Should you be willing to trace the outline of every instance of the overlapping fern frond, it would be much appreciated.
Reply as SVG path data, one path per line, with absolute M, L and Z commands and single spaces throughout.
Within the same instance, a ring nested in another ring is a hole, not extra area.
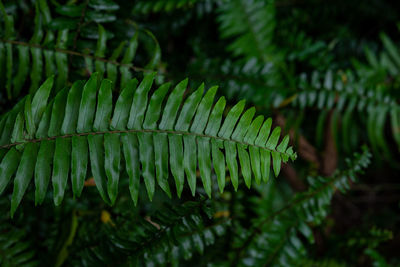
M 220 24 L 221 38 L 232 38 L 235 40 L 228 46 L 228 50 L 232 52 L 235 56 L 243 56 L 248 59 L 255 58 L 263 62 L 270 62 L 275 60 L 273 39 L 276 21 L 275 18 L 275 6 L 273 0 L 264 1 L 262 0 L 235 0 L 231 1 L 221 1 L 219 7 L 219 15 L 217 19 Z
M 37 266 L 40 264 L 36 258 L 36 252 L 34 247 L 32 243 L 27 239 L 27 235 L 24 230 L 14 226 L 9 221 L 5 220 L 0 220 L 0 266 L 4 267 L 13 266 L 19 266 L 24 267 L 33 266 Z
M 80 37 L 76 48 L 76 33 L 62 23 L 59 26 L 57 20 L 51 20 L 51 12 L 45 0 L 36 5 L 33 37 L 28 42 L 17 40 L 14 28 L 14 19 L 10 14 L 8 16 L 0 1 L 0 11 L 4 17 L 4 33 L 0 40 L 0 84 L 6 88 L 9 99 L 19 96 L 24 85 L 29 85 L 29 92 L 34 92 L 45 78 L 56 73 L 56 87 L 58 91 L 69 82 L 71 82 L 71 77 L 87 77 L 92 73 L 97 71 L 113 82 L 114 86 L 124 88 L 135 72 L 149 71 L 156 68 L 161 58 L 161 51 L 157 41 L 150 31 L 137 29 L 130 39 L 121 42 L 112 49 L 108 41 L 112 35 L 110 31 L 106 31 L 102 25 L 96 24 L 96 31 L 91 30 L 89 38 L 98 40 L 94 45 L 88 44 Z M 139 33 L 152 40 L 153 44 L 145 47 L 152 47 L 148 61 L 143 67 L 134 66 L 133 62 L 139 42 Z M 63 10 L 70 10 L 71 6 L 58 6 Z M 69 62 L 69 57 L 73 57 L 74 65 Z M 86 1 L 93 4 L 97 1 Z M 50 25 L 56 23 L 57 27 Z
M 4 156 L 0 164 L 0 191 L 2 193 L 14 175 L 14 188 L 11 203 L 11 215 L 15 211 L 31 181 L 35 176 L 36 203 L 42 203 L 51 177 L 55 204 L 59 205 L 63 199 L 70 176 L 74 196 L 80 196 L 88 172 L 93 175 L 98 191 L 105 202 L 112 204 L 116 200 L 121 170 L 125 170 L 129 176 L 129 188 L 133 201 L 137 203 L 141 177 L 144 182 L 149 198 L 152 199 L 156 183 L 171 197 L 171 192 L 168 179 L 170 171 L 175 180 L 177 195 L 181 195 L 185 181 L 185 175 L 192 194 L 196 191 L 196 172 L 197 166 L 206 194 L 211 197 L 211 175 L 212 165 L 215 170 L 220 191 L 224 190 L 226 177 L 225 169 L 228 167 L 232 184 L 237 190 L 239 182 L 239 164 L 246 185 L 250 187 L 253 175 L 256 182 L 268 181 L 271 167 L 277 177 L 280 171 L 281 163 L 297 157 L 292 148 L 288 147 L 289 137 L 287 136 L 280 142 L 280 127 L 275 128 L 271 133 L 271 119 L 264 120 L 263 116 L 258 116 L 253 120 L 255 108 L 250 108 L 243 113 L 245 102 L 241 101 L 230 109 L 223 121 L 226 100 L 222 96 L 213 107 L 217 87 L 210 88 L 203 97 L 204 86 L 201 86 L 183 101 L 188 80 L 182 80 L 168 95 L 170 83 L 163 84 L 150 95 L 155 73 L 147 74 L 137 88 L 137 79 L 130 80 L 124 90 L 118 95 L 115 105 L 112 100 L 112 81 L 105 79 L 100 82 L 98 72 L 85 83 L 81 81 L 75 82 L 70 89 L 65 88 L 57 93 L 54 99 L 48 100 L 53 84 L 53 78 L 49 78 L 37 91 L 34 95 L 28 95 L 0 120 L 0 151 Z
M 397 44 L 385 33 L 381 33 L 380 38 L 383 45 L 383 50 L 379 53 L 375 51 L 368 47 L 365 47 L 365 56 L 367 63 L 365 64 L 358 60 L 354 59 L 353 64 L 356 70 L 359 77 L 365 81 L 365 84 L 378 84 L 383 85 L 389 87 L 396 86 L 399 81 L 398 77 L 400 73 L 400 50 Z
M 133 264 L 137 266 L 164 266 L 168 264 L 178 266 L 181 261 L 188 260 L 197 254 L 203 254 L 204 249 L 214 244 L 217 238 L 225 233 L 231 221 L 224 219 L 211 223 L 210 207 L 202 201 L 197 202 L 188 202 L 175 206 L 166 206 L 160 211 L 144 218 L 137 217 L 128 219 L 124 217 L 117 218 L 96 228 L 93 222 L 81 227 L 74 242 L 74 248 L 71 252 L 71 265 L 83 265 L 87 266 L 102 265 L 120 265 Z M 92 233 L 89 239 L 88 232 Z
M 97 30 L 96 23 L 109 23 L 117 20 L 117 15 L 114 13 L 121 8 L 115 1 L 109 0 L 88 0 L 84 1 L 69 1 L 66 3 L 58 3 L 58 1 L 51 1 L 50 3 L 55 6 L 55 11 L 58 15 L 50 21 L 50 27 L 54 29 L 63 29 L 76 30 L 76 34 L 91 38 L 90 37 L 96 34 Z M 41 0 L 40 4 L 44 5 L 46 1 Z
M 212 59 L 192 61 L 188 72 L 195 72 L 199 77 L 199 82 L 206 78 L 208 82 L 219 84 L 225 96 L 229 99 L 245 99 L 256 106 L 265 107 L 269 108 L 278 102 L 286 95 L 288 90 L 286 85 L 282 80 L 280 74 L 271 62 L 263 63 L 254 58 L 247 60 L 239 60 L 235 61 L 227 60 L 222 62 L 216 59 Z
M 352 144 L 351 138 L 358 131 L 354 122 L 355 115 L 358 114 L 359 120 L 368 134 L 368 138 L 372 147 L 373 151 L 378 153 L 382 152 L 390 159 L 390 150 L 387 144 L 387 137 L 385 137 L 385 124 L 390 121 L 392 135 L 398 146 L 400 152 L 400 133 L 398 130 L 400 126 L 400 106 L 395 99 L 391 98 L 388 93 L 377 88 L 367 88 L 356 82 L 356 78 L 352 72 L 340 73 L 336 73 L 329 71 L 324 74 L 315 71 L 311 76 L 303 75 L 299 83 L 300 91 L 294 98 L 293 105 L 302 109 L 308 107 L 316 108 L 322 111 L 319 116 L 317 127 L 317 145 L 322 139 L 323 131 L 329 111 L 333 109 L 333 117 L 331 122 L 333 126 L 333 132 L 337 145 L 342 139 L 343 148 L 348 152 L 353 150 L 354 146 L 359 144 Z M 341 122 L 341 132 L 339 132 L 340 126 Z
M 280 266 L 297 265 L 301 259 L 306 259 L 307 255 L 305 247 L 301 238 L 299 238 L 299 234 L 312 243 L 314 242 L 311 226 L 315 225 L 319 225 L 328 214 L 332 197 L 334 193 L 338 190 L 343 193 L 347 192 L 350 188 L 350 186 L 356 179 L 357 174 L 361 173 L 369 164 L 371 160 L 371 154 L 364 146 L 362 154 L 354 153 L 354 160 L 347 159 L 348 170 L 342 171 L 337 171 L 331 178 L 321 177 L 309 177 L 308 180 L 310 186 L 308 191 L 296 194 L 288 204 L 279 210 L 270 214 L 259 214 L 259 219 L 257 220 L 253 229 L 242 236 L 236 235 L 237 239 L 235 243 L 236 250 L 232 258 L 234 263 L 240 261 L 239 266 L 257 266 L 261 264 L 265 264 L 269 266 Z M 239 227 L 239 233 L 243 230 Z

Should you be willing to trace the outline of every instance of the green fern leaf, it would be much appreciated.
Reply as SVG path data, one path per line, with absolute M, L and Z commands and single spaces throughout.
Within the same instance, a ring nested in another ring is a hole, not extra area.
M 164 205 L 161 210 L 142 218 L 134 215 L 128 216 L 116 216 L 114 221 L 99 225 L 94 221 L 90 221 L 80 226 L 74 241 L 74 248 L 68 259 L 68 263 L 75 265 L 87 264 L 92 265 L 116 264 L 121 265 L 164 265 L 170 263 L 174 265 L 178 265 L 198 254 L 203 254 L 205 249 L 213 244 L 227 232 L 227 228 L 232 225 L 229 218 L 212 221 L 209 212 L 211 208 L 204 199 L 197 202 L 186 202 L 177 206 Z M 97 242 L 100 238 L 103 242 Z M 136 226 L 131 227 L 132 223 Z M 88 235 L 91 231 L 93 234 Z
M 1 147 L 4 157 L 0 165 L 0 188 L 2 192 L 15 172 L 14 187 L 11 205 L 14 214 L 34 175 L 36 191 L 35 195 L 37 204 L 42 203 L 51 177 L 55 205 L 59 205 L 63 200 L 67 186 L 71 180 L 73 195 L 80 196 L 89 169 L 93 176 L 97 188 L 105 203 L 113 204 L 117 198 L 121 167 L 124 165 L 129 176 L 129 187 L 133 201 L 137 203 L 141 178 L 151 201 L 157 183 L 169 197 L 172 197 L 167 174 L 171 172 L 174 179 L 178 197 L 180 197 L 186 180 L 194 195 L 196 188 L 196 167 L 199 166 L 200 177 L 207 195 L 212 197 L 211 173 L 213 164 L 218 176 L 218 183 L 221 193 L 225 185 L 225 170 L 227 165 L 233 186 L 237 190 L 239 183 L 239 166 L 246 185 L 250 188 L 252 176 L 256 173 L 258 183 L 262 180 L 267 181 L 272 163 L 275 175 L 279 175 L 281 162 L 286 162 L 290 157 L 293 161 L 297 155 L 288 147 L 288 136 L 279 143 L 280 128 L 275 128 L 270 137 L 271 119 L 266 120 L 262 125 L 263 117 L 258 117 L 253 121 L 255 109 L 251 108 L 244 112 L 244 100 L 233 106 L 223 120 L 225 101 L 222 96 L 212 108 L 217 87 L 212 88 L 203 96 L 204 84 L 186 98 L 183 97 L 188 83 L 187 79 L 181 82 L 167 95 L 170 84 L 161 85 L 154 93 L 150 93 L 156 73 L 147 74 L 138 86 L 136 80 L 131 80 L 119 96 L 114 105 L 112 101 L 112 85 L 110 80 L 99 80 L 99 74 L 95 72 L 86 83 L 75 82 L 70 90 L 66 88 L 57 93 L 53 100 L 48 101 L 54 77 L 49 78 L 35 93 L 20 101 L 13 110 L 6 114 L 2 121 L 12 120 L 1 132 L 5 137 Z M 12 136 L 4 133 L 13 128 Z M 16 116 L 24 111 L 26 117 Z

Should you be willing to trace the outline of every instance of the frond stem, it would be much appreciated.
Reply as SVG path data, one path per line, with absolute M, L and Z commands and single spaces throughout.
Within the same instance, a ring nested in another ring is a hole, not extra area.
M 232 142 L 246 146 L 250 146 L 269 151 L 270 152 L 276 152 L 278 151 L 274 150 L 254 144 L 252 144 L 238 140 L 232 139 L 216 136 L 210 135 L 191 132 L 170 130 L 148 129 L 131 129 L 127 130 L 120 130 L 100 131 L 94 132 L 76 133 L 57 136 L 53 136 L 49 137 L 33 139 L 26 139 L 21 142 L 16 142 L 0 146 L 0 149 L 5 149 L 19 145 L 27 143 L 37 143 L 48 140 L 54 140 L 58 138 L 68 138 L 76 136 L 102 135 L 107 134 L 130 133 L 159 133 L 181 135 L 194 136 L 202 138 L 207 138 L 219 140 L 224 141 Z M 281 154 L 287 154 L 283 152 L 279 152 Z
M 85 17 L 86 12 L 89 2 L 89 0 L 86 0 L 83 8 L 81 14 L 80 18 L 76 32 L 75 37 L 74 36 L 73 48 L 75 49 L 77 45 L 77 41 L 80 34 L 82 25 Z
M 95 60 L 101 61 L 106 63 L 110 63 L 119 66 L 124 66 L 129 68 L 137 72 L 152 72 L 153 70 L 143 68 L 131 65 L 132 64 L 126 64 L 104 58 L 78 52 L 71 50 L 56 48 L 50 49 L 37 44 L 26 43 L 26 42 L 10 40 L 0 39 L 0 42 L 7 43 L 24 46 L 32 48 L 39 48 L 43 50 L 52 51 L 58 52 L 70 55 L 77 56 L 85 58 L 89 58 Z

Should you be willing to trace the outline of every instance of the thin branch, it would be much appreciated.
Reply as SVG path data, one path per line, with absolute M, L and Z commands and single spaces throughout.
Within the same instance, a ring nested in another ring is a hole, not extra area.
M 82 11 L 80 18 L 74 39 L 73 45 L 73 49 L 76 49 L 78 38 L 80 34 L 82 25 L 86 14 L 87 7 L 89 3 L 89 0 L 86 0 L 83 8 Z

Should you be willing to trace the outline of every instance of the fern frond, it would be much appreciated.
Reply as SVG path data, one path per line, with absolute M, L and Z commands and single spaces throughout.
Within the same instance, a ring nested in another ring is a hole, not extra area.
M 47 14 L 49 7 L 43 4 L 37 4 L 36 9 L 34 27 L 34 34 L 29 42 L 17 40 L 14 28 L 11 22 L 13 18 L 5 13 L 5 9 L 1 9 L 5 15 L 5 35 L 0 38 L 0 66 L 6 67 L 5 77 L 0 74 L 1 81 L 5 86 L 9 99 L 19 96 L 23 86 L 29 84 L 30 92 L 34 92 L 45 78 L 56 73 L 56 87 L 58 91 L 70 80 L 70 76 L 86 77 L 96 71 L 103 75 L 119 87 L 124 88 L 135 72 L 150 72 L 158 66 L 161 56 L 161 50 L 156 39 L 149 31 L 136 28 L 135 33 L 129 40 L 122 41 L 114 48 L 109 47 L 110 32 L 105 30 L 101 24 L 95 24 L 96 29 L 91 33 L 97 40 L 94 50 L 83 46 L 74 49 L 75 35 L 68 27 L 64 28 L 60 26 L 54 29 L 46 21 Z M 150 60 L 142 67 L 134 66 L 133 62 L 139 42 L 139 33 L 154 42 L 149 52 Z M 68 62 L 68 57 L 73 57 L 74 65 Z M 61 9 L 69 10 L 69 6 L 60 6 Z M 86 1 L 91 5 L 97 1 Z M 110 55 L 105 53 L 111 49 Z M 56 24 L 56 19 L 51 21 Z
M 55 12 L 57 15 L 49 21 L 49 27 L 55 30 L 64 29 L 75 30 L 76 36 L 81 35 L 85 37 L 89 37 L 97 31 L 96 23 L 108 23 L 116 21 L 118 17 L 114 13 L 121 8 L 115 1 L 109 0 L 105 1 L 93 0 L 86 0 L 88 1 L 74 2 L 68 2 L 64 4 L 57 3 L 56 1 L 49 1 L 55 8 Z M 47 5 L 47 1 L 41 1 L 40 5 L 44 6 Z
M 385 33 L 381 33 L 380 38 L 383 45 L 383 51 L 378 52 L 371 49 L 367 47 L 364 47 L 366 62 L 367 63 L 363 63 L 357 60 L 353 60 L 353 64 L 358 75 L 367 85 L 382 85 L 386 87 L 395 87 L 398 82 L 398 77 L 400 73 L 400 50 L 393 40 Z
M 211 223 L 206 213 L 209 208 L 202 200 L 198 202 L 186 202 L 176 207 L 166 206 L 159 212 L 150 216 L 129 220 L 117 217 L 112 223 L 103 224 L 99 227 L 94 227 L 94 223 L 82 226 L 74 245 L 75 249 L 71 252 L 73 265 L 79 265 L 83 262 L 93 265 L 109 264 L 116 265 L 135 264 L 136 266 L 149 265 L 155 266 L 169 264 L 178 265 L 180 261 L 188 260 L 197 254 L 203 254 L 205 248 L 214 244 L 217 238 L 222 236 L 231 222 L 228 219 Z
M 1 130 L 0 149 L 5 156 L 0 164 L 0 193 L 4 190 L 14 174 L 14 189 L 11 204 L 13 214 L 21 200 L 33 176 L 35 177 L 36 203 L 42 203 L 51 177 L 55 204 L 59 206 L 64 196 L 70 172 L 73 194 L 78 197 L 81 193 L 89 166 L 99 192 L 104 201 L 113 204 L 117 197 L 119 176 L 124 166 L 129 176 L 129 188 L 133 201 L 137 203 L 141 177 L 144 181 L 149 198 L 152 199 L 156 182 L 171 198 L 171 192 L 168 181 L 168 175 L 170 170 L 175 180 L 177 195 L 181 195 L 186 176 L 191 192 L 195 195 L 196 185 L 196 171 L 197 165 L 206 194 L 211 198 L 211 170 L 213 166 L 217 175 L 218 185 L 222 193 L 225 186 L 225 171 L 228 166 L 231 183 L 237 190 L 239 181 L 239 170 L 238 157 L 245 184 L 250 188 L 253 174 L 257 183 L 268 180 L 271 167 L 277 177 L 280 171 L 281 163 L 297 157 L 292 148 L 288 148 L 289 136 L 279 142 L 281 128 L 271 129 L 272 119 L 264 120 L 263 116 L 259 116 L 254 119 L 255 111 L 254 107 L 243 112 L 245 105 L 243 100 L 231 108 L 222 123 L 226 102 L 222 96 L 212 108 L 217 87 L 212 88 L 203 96 L 204 88 L 203 84 L 183 102 L 183 97 L 188 81 L 184 80 L 177 85 L 166 98 L 170 84 L 162 84 L 151 96 L 149 93 L 156 73 L 147 74 L 136 89 L 137 79 L 130 80 L 113 105 L 112 98 L 112 81 L 105 79 L 100 82 L 98 72 L 85 83 L 80 81 L 74 83 L 71 89 L 63 88 L 51 101 L 47 102 L 53 85 L 53 76 L 46 81 L 33 96 L 29 95 L 18 103 L 0 122 Z
M 328 214 L 330 203 L 334 193 L 338 190 L 343 193 L 348 191 L 351 185 L 356 179 L 356 175 L 360 173 L 369 165 L 371 156 L 368 150 L 364 146 L 362 154 L 355 153 L 353 160 L 347 159 L 348 169 L 342 172 L 338 171 L 330 178 L 322 177 L 308 177 L 310 187 L 307 192 L 297 193 L 287 205 L 279 210 L 271 214 L 260 214 L 260 218 L 255 224 L 254 228 L 243 236 L 236 234 L 237 239 L 236 243 L 236 250 L 233 256 L 233 262 L 241 261 L 240 266 L 257 266 L 262 263 L 271 266 L 279 266 L 294 265 L 307 256 L 305 247 L 298 235 L 299 233 L 310 242 L 314 242 L 312 231 L 310 225 L 319 225 Z M 238 233 L 243 232 L 239 226 Z
M 275 17 L 275 5 L 273 0 L 264 1 L 260 0 L 236 0 L 232 1 L 221 1 L 219 8 L 219 15 L 217 19 L 220 24 L 221 38 L 234 38 L 234 41 L 228 46 L 228 50 L 232 52 L 235 56 L 243 56 L 248 59 L 252 58 L 256 58 L 261 61 L 266 62 L 273 61 L 274 55 L 274 46 L 272 41 L 274 34 L 275 26 L 276 22 Z
M 392 131 L 392 135 L 397 144 L 400 152 L 400 132 L 398 131 L 400 124 L 400 106 L 395 99 L 391 98 L 389 94 L 377 88 L 370 88 L 364 87 L 356 81 L 355 75 L 349 71 L 345 73 L 335 73 L 329 71 L 324 74 L 315 71 L 310 77 L 306 75 L 302 75 L 299 84 L 301 90 L 294 98 L 293 105 L 302 109 L 308 107 L 316 108 L 323 111 L 320 114 L 317 125 L 317 141 L 322 135 L 322 130 L 327 118 L 328 111 L 333 109 L 334 119 L 332 122 L 334 125 L 334 134 L 337 144 L 339 137 L 343 139 L 343 147 L 348 151 L 352 150 L 351 142 L 349 139 L 355 131 L 354 114 L 359 114 L 368 135 L 372 148 L 375 153 L 379 153 L 383 152 L 386 157 L 390 158 L 390 150 L 386 142 L 386 138 L 384 134 L 386 121 L 390 121 Z M 342 118 L 342 133 L 338 133 L 339 118 Z
M 39 266 L 39 262 L 36 258 L 36 253 L 32 243 L 28 240 L 25 231 L 14 226 L 5 220 L 1 220 L 0 229 L 0 266 Z

